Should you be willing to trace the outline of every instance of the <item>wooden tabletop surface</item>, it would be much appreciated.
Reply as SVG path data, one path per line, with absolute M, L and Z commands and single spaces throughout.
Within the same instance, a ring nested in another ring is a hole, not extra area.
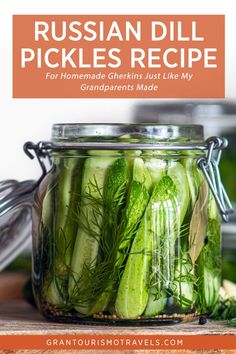
M 207 321 L 206 325 L 199 325 L 197 321 L 168 326 L 142 327 L 120 327 L 90 326 L 75 324 L 63 324 L 51 322 L 42 317 L 36 309 L 23 300 L 15 300 L 15 301 L 0 304 L 0 336 L 8 334 L 18 335 L 31 334 L 61 335 L 65 334 L 70 335 L 95 334 L 119 334 L 123 335 L 130 334 L 154 335 L 169 334 L 176 335 L 189 334 L 193 335 L 208 334 L 227 334 L 236 335 L 236 328 L 229 327 L 223 322 Z M 65 354 L 69 353 L 74 354 L 78 353 L 83 354 L 135 354 L 139 353 L 144 354 L 221 354 L 235 354 L 236 350 L 170 350 L 123 350 L 122 352 L 115 350 L 30 350 L 0 350 L 0 354 L 61 354 Z
M 91 326 L 76 324 L 65 324 L 50 322 L 40 315 L 36 309 L 23 300 L 19 299 L 8 303 L 4 303 L 0 304 L 0 334 L 62 334 L 95 333 L 99 334 L 106 333 L 118 333 L 122 334 L 126 333 L 149 334 L 192 334 L 196 335 L 201 334 L 231 334 L 236 335 L 236 328 L 230 327 L 224 322 L 209 321 L 209 319 L 205 325 L 199 325 L 198 321 L 182 323 L 176 325 L 148 327 L 119 327 L 113 326 L 109 327 L 105 326 Z
M 75 324 L 65 324 L 50 322 L 41 316 L 39 312 L 22 298 L 21 288 L 27 277 L 20 279 L 18 274 L 16 277 L 0 274 L 0 335 L 12 334 L 14 335 L 35 334 L 58 335 L 105 334 L 119 334 L 124 335 L 128 334 L 159 335 L 163 334 L 178 335 L 188 334 L 192 335 L 211 334 L 215 335 L 220 334 L 225 334 L 236 335 L 236 328 L 227 326 L 226 322 L 207 321 L 206 325 L 199 325 L 198 321 L 176 324 L 178 325 L 147 327 L 136 327 L 94 326 Z M 67 354 L 68 350 L 42 350 L 0 350 L 0 354 L 47 354 L 51 353 L 56 354 Z M 194 351 L 188 350 L 143 350 L 139 351 L 129 350 L 124 350 L 121 354 L 137 354 L 137 352 L 143 354 L 190 354 Z M 236 350 L 196 350 L 193 354 L 235 354 Z M 97 354 L 97 350 L 79 350 L 80 354 Z M 116 354 L 120 351 L 104 350 L 100 350 L 99 354 Z M 78 350 L 70 350 L 69 352 L 73 354 L 77 354 Z

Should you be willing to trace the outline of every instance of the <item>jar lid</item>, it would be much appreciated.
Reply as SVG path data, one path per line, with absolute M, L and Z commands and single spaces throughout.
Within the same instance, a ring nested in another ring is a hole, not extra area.
M 55 144 L 61 144 L 70 142 L 116 142 L 120 141 L 125 142 L 169 142 L 182 141 L 180 142 L 202 143 L 204 137 L 203 130 L 203 126 L 199 125 L 184 125 L 162 124 L 157 124 L 151 123 L 149 124 L 54 124 L 52 128 L 52 142 Z
M 0 181 L 0 272 L 9 264 L 30 244 L 32 228 L 31 213 L 32 200 L 33 194 L 34 181 L 30 180 L 21 182 L 14 180 L 7 180 L 3 181 Z

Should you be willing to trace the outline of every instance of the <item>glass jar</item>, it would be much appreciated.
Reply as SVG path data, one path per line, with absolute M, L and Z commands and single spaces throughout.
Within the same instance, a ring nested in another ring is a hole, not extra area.
M 33 243 L 32 278 L 35 301 L 41 313 L 49 319 L 62 322 L 75 322 L 89 324 L 140 325 L 171 324 L 192 319 L 201 314 L 210 313 L 217 302 L 221 277 L 221 216 L 226 222 L 231 211 L 231 205 L 221 182 L 218 167 L 222 150 L 227 146 L 225 139 L 213 137 L 204 142 L 202 126 L 193 125 L 123 124 L 55 124 L 53 128 L 51 142 L 25 143 L 24 150 L 30 158 L 36 156 L 43 172 L 37 182 L 30 181 L 22 182 L 13 197 L 11 183 L 6 184 L 9 193 L 1 198 L 0 209 L 1 226 L 17 213 L 32 205 L 32 225 Z M 4 259 L 0 249 L 0 270 Z M 25 233 L 21 233 L 18 242 L 25 239 Z M 17 247 L 10 246 L 7 250 L 13 249 L 17 254 Z M 24 217 L 21 224 L 26 225 Z M 2 191 L 6 189 L 4 182 Z
M 211 169 L 218 168 L 210 154 L 218 147 L 220 152 L 225 143 L 219 139 L 207 146 L 203 140 L 202 126 L 134 125 L 100 125 L 61 124 L 53 126 L 52 143 L 26 144 L 26 151 L 35 150 L 44 172 L 34 197 L 33 212 L 33 271 L 32 276 L 34 293 L 38 308 L 44 316 L 54 321 L 100 324 L 143 324 L 174 323 L 210 312 L 214 307 L 218 298 L 221 276 L 221 226 L 220 215 L 211 188 L 220 206 L 221 200 L 214 187 L 215 179 L 206 172 L 209 164 Z M 46 175 L 43 159 L 46 155 L 51 159 L 52 166 Z M 205 151 L 208 147 L 207 158 Z

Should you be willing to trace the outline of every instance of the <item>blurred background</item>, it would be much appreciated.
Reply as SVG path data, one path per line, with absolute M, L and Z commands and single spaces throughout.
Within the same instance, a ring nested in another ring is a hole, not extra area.
M 50 139 L 51 128 L 52 124 L 65 122 L 76 123 L 87 122 L 94 123 L 103 122 L 107 123 L 122 122 L 127 123 L 138 122 L 177 123 L 190 123 L 203 124 L 205 128 L 205 136 L 216 135 L 223 135 L 229 137 L 230 147 L 223 155 L 221 166 L 224 181 L 232 201 L 236 203 L 236 184 L 235 180 L 236 164 L 236 45 L 235 37 L 236 29 L 235 12 L 232 10 L 232 1 L 215 0 L 212 7 L 212 0 L 199 1 L 173 0 L 157 1 L 149 0 L 143 1 L 109 2 L 105 0 L 89 0 L 85 1 L 63 0 L 35 0 L 31 2 L 27 0 L 9 0 L 0 4 L 0 116 L 1 122 L 0 159 L 1 163 L 0 180 L 12 178 L 19 180 L 36 179 L 40 172 L 36 161 L 31 161 L 24 155 L 22 147 L 25 141 L 30 140 L 34 142 Z M 12 99 L 12 14 L 90 14 L 225 14 L 226 18 L 225 76 L 226 88 L 226 99 L 216 101 L 208 100 L 199 101 L 193 100 L 163 100 L 97 99 Z M 236 265 L 235 224 L 233 218 L 229 225 L 224 226 L 223 249 L 224 258 L 223 271 L 223 276 L 236 282 L 236 274 L 234 270 Z M 14 262 L 8 270 L 24 269 L 28 275 L 30 271 L 30 255 L 29 250 Z

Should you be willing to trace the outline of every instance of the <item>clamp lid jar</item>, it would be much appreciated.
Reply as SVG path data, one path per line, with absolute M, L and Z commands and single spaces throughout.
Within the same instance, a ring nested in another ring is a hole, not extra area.
M 47 318 L 58 321 L 94 324 L 141 325 L 173 323 L 194 318 L 198 315 L 209 313 L 213 308 L 218 298 L 221 268 L 221 251 L 220 212 L 225 220 L 232 209 L 221 182 L 218 167 L 222 149 L 227 145 L 224 139 L 212 138 L 204 142 L 202 126 L 183 126 L 148 124 L 128 125 L 94 125 L 67 124 L 53 126 L 52 142 L 26 143 L 25 150 L 31 158 L 35 153 L 42 168 L 42 175 L 38 181 L 33 204 L 33 270 L 32 274 L 34 293 L 38 308 Z

